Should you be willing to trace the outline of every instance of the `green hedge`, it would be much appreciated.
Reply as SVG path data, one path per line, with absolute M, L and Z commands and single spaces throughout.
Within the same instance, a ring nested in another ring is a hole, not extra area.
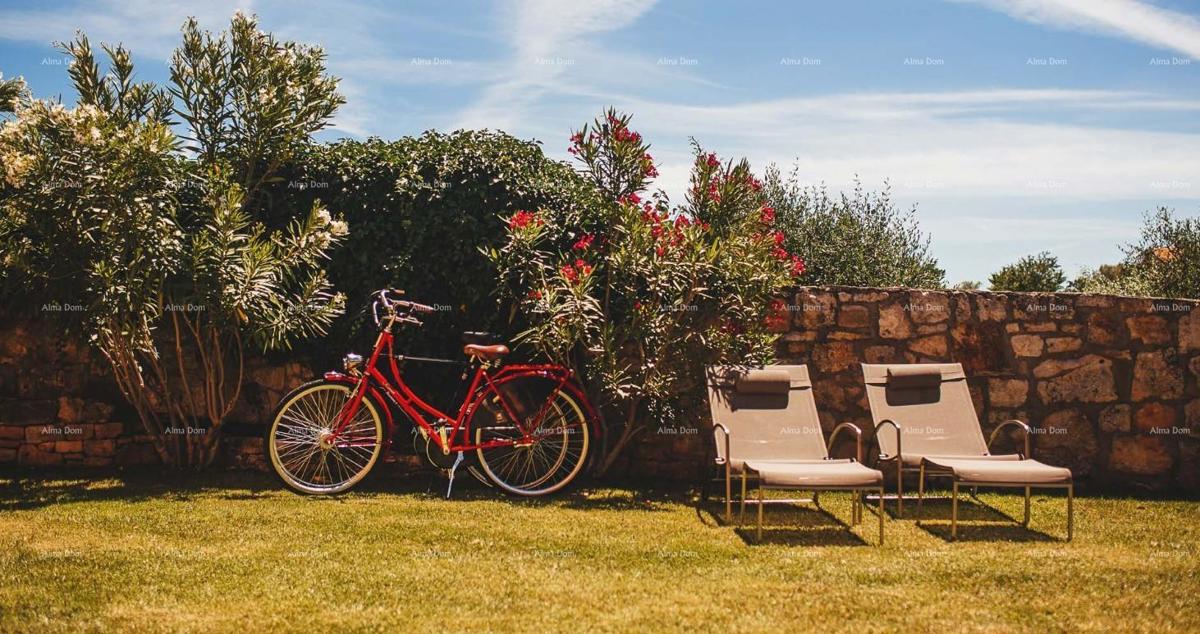
M 348 312 L 335 326 L 331 339 L 315 344 L 323 348 L 352 344 L 366 348 L 371 342 L 369 315 L 363 312 L 369 293 L 381 287 L 403 287 L 412 299 L 447 308 L 426 320 L 426 331 L 406 342 L 413 353 L 451 354 L 463 330 L 489 330 L 509 337 L 519 328 L 509 307 L 499 305 L 494 289 L 497 274 L 479 248 L 501 243 L 504 235 L 502 218 L 518 210 L 546 207 L 565 209 L 585 204 L 594 191 L 569 165 L 546 158 L 539 144 L 492 131 L 458 131 L 448 134 L 432 132 L 387 143 L 374 137 L 364 142 L 346 140 L 307 147 L 260 202 L 269 222 L 290 217 L 292 209 L 306 209 L 317 198 L 350 224 L 350 236 L 335 252 L 328 272 L 335 287 L 348 295 Z

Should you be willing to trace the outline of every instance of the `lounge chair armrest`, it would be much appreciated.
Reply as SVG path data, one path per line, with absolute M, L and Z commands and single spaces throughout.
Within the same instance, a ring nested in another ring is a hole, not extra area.
M 832 451 L 835 442 L 840 432 L 844 429 L 848 429 L 854 433 L 856 441 L 856 460 L 861 463 L 863 459 L 862 432 L 861 428 L 854 424 L 849 422 L 844 422 L 835 427 L 830 436 L 828 443 L 828 451 Z
M 720 442 L 717 438 L 717 432 L 719 431 L 723 433 L 725 450 L 724 454 L 725 458 L 723 458 L 718 455 L 715 460 L 716 464 L 726 464 L 730 455 L 730 430 L 725 426 L 718 422 L 714 422 L 713 426 L 714 442 Z
M 902 454 L 901 445 L 901 426 L 897 423 L 889 419 L 885 419 L 876 425 L 874 431 L 876 442 L 879 446 L 880 450 L 880 458 L 886 459 L 891 458 L 900 459 Z M 895 456 L 887 456 L 882 453 L 882 446 L 878 442 L 879 430 L 886 425 L 890 425 L 895 429 L 896 441 L 896 447 L 897 451 Z
M 989 439 L 987 447 L 990 453 L 991 447 L 1001 431 L 1007 427 L 1012 426 L 1018 427 L 1022 430 L 1024 439 L 1024 452 L 1022 456 L 1027 459 L 1031 457 L 1030 452 L 1030 439 L 1031 431 L 1029 426 L 1025 423 L 1016 419 L 1011 419 L 1002 422 L 994 429 Z

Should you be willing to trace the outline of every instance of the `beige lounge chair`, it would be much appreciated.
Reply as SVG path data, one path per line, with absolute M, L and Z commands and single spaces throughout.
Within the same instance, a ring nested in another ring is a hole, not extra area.
M 961 363 L 933 364 L 862 365 L 881 460 L 893 462 L 897 467 L 897 514 L 903 514 L 903 471 L 919 472 L 918 524 L 921 516 L 926 476 L 952 478 L 951 538 L 957 538 L 958 486 L 1024 487 L 1025 497 L 1023 526 L 1028 526 L 1030 518 L 1030 491 L 1032 487 L 1067 489 L 1067 540 L 1073 537 L 1073 479 L 1069 469 L 1050 466 L 1030 458 L 1030 427 L 1017 419 L 1002 422 L 985 443 Z M 1020 428 L 1024 435 L 1024 452 L 1020 454 L 990 454 L 990 447 L 1002 430 L 1010 427 Z
M 853 424 L 843 422 L 832 431 L 829 443 L 831 447 L 842 430 L 853 431 L 857 440 L 857 459 L 832 459 L 829 455 L 819 421 L 807 368 L 802 365 L 777 365 L 760 369 L 732 366 L 708 368 L 708 387 L 716 444 L 716 463 L 724 469 L 726 522 L 732 521 L 732 480 L 735 474 L 741 477 L 741 500 L 739 522 L 744 518 L 748 480 L 755 479 L 758 489 L 758 519 L 756 537 L 761 541 L 765 489 L 812 491 L 833 491 L 878 492 L 880 497 L 879 544 L 883 542 L 883 474 L 862 464 L 861 430 Z M 862 495 L 856 495 L 853 502 L 851 523 L 856 526 L 862 519 Z

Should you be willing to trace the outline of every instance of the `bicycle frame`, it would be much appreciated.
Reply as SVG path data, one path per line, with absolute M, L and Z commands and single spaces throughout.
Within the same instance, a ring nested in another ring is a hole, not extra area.
M 587 399 L 571 380 L 573 372 L 565 367 L 549 364 L 530 364 L 503 366 L 495 373 L 490 373 L 493 362 L 479 361 L 467 391 L 456 415 L 451 416 L 429 404 L 413 391 L 404 380 L 397 360 L 405 357 L 394 354 L 394 338 L 390 321 L 380 332 L 371 355 L 364 365 L 360 375 L 353 376 L 337 372 L 326 372 L 325 379 L 355 385 L 351 398 L 339 413 L 338 420 L 332 432 L 335 438 L 339 437 L 361 406 L 362 400 L 369 394 L 388 410 L 381 396 L 385 395 L 445 453 L 509 446 L 521 446 L 537 442 L 531 431 L 538 429 L 551 404 L 560 391 L 566 390 L 585 407 L 586 424 L 594 425 L 595 413 Z M 517 424 L 522 436 L 520 440 L 491 440 L 476 444 L 471 437 L 470 420 L 484 399 L 493 393 L 508 417 Z M 527 376 L 538 376 L 555 382 L 553 390 L 528 424 L 523 424 L 499 386 L 512 379 Z M 395 434 L 390 410 L 386 412 L 389 443 Z M 378 367 L 385 356 L 390 367 L 391 381 Z M 448 422 L 448 426 L 434 426 Z

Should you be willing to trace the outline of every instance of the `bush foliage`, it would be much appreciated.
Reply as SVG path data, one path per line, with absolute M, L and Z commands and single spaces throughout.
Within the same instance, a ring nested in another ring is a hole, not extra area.
M 78 95 L 76 108 L 18 96 L 13 119 L 0 127 L 0 158 L 6 169 L 0 196 L 0 252 L 4 253 L 2 272 L 8 292 L 80 306 L 67 313 L 80 318 L 86 333 L 110 363 L 115 380 L 168 465 L 206 466 L 215 458 L 222 426 L 241 390 L 245 346 L 283 347 L 298 337 L 320 333 L 342 309 L 342 296 L 333 294 L 321 268 L 326 250 L 345 233 L 345 226 L 317 204 L 290 214 L 282 228 L 273 231 L 257 221 L 254 201 L 260 185 L 273 177 L 275 168 L 324 125 L 340 103 L 335 80 L 325 75 L 321 50 L 279 41 L 259 30 L 255 19 L 239 13 L 219 36 L 201 30 L 193 19 L 183 25 L 183 45 L 171 59 L 171 89 L 134 81 L 128 50 L 105 46 L 110 70 L 103 72 L 85 35 L 61 47 L 72 60 L 69 71 Z M 186 122 L 187 136 L 178 137 L 169 124 L 174 115 Z M 198 379 L 187 368 L 200 368 Z
M 832 196 L 824 186 L 803 186 L 796 169 L 786 176 L 774 165 L 765 170 L 763 190 L 767 203 L 776 210 L 778 226 L 786 236 L 785 246 L 790 250 L 804 254 L 807 269 L 798 282 L 811 285 L 906 286 L 920 288 L 940 288 L 945 286 L 944 272 L 929 252 L 929 236 L 921 232 L 915 217 L 915 208 L 903 212 L 894 205 L 887 187 L 879 192 L 867 192 L 857 180 L 851 193 Z
M 673 206 L 662 192 L 642 198 L 657 169 L 640 135 L 629 127 L 630 118 L 611 110 L 573 135 L 570 152 L 578 157 L 583 175 L 603 194 L 594 206 L 577 209 L 551 208 L 518 211 L 508 218 L 506 242 L 489 252 L 511 297 L 531 324 L 518 338 L 550 358 L 575 368 L 613 432 L 601 471 L 610 467 L 631 441 L 703 393 L 705 366 L 720 363 L 761 363 L 771 360 L 775 335 L 769 326 L 787 319 L 770 300 L 803 271 L 804 262 L 783 249 L 784 235 L 775 229 L 775 211 L 765 205 L 760 186 L 745 160 L 724 162 L 697 147 L 686 204 Z
M 1072 290 L 1083 292 L 1173 298 L 1200 298 L 1200 218 L 1177 218 L 1172 209 L 1162 207 L 1146 214 L 1138 242 L 1123 246 L 1125 260 L 1119 264 L 1102 266 L 1095 270 L 1083 272 L 1071 285 Z
M 538 145 L 495 131 L 462 131 L 446 134 L 430 131 L 421 136 L 387 142 L 373 138 L 363 142 L 344 140 L 329 144 L 309 146 L 285 169 L 271 191 L 271 215 L 286 218 L 292 209 L 304 208 L 321 199 L 342 213 L 352 232 L 329 266 L 330 277 L 337 288 L 348 295 L 350 306 L 363 306 L 369 293 L 382 287 L 402 287 L 413 299 L 445 309 L 427 320 L 427 327 L 408 343 L 413 351 L 446 353 L 462 330 L 489 330 L 511 336 L 520 326 L 511 310 L 497 301 L 495 268 L 481 250 L 501 244 L 505 238 L 505 219 L 520 209 L 552 208 L 577 211 L 593 203 L 594 189 L 568 165 L 546 158 Z M 336 328 L 337 339 L 345 340 L 368 330 L 369 317 L 360 311 L 348 314 Z
M 989 277 L 989 290 L 998 291 L 1041 292 L 1056 292 L 1062 290 L 1066 277 L 1056 258 L 1047 252 L 1024 257 L 1013 264 L 1005 266 Z

